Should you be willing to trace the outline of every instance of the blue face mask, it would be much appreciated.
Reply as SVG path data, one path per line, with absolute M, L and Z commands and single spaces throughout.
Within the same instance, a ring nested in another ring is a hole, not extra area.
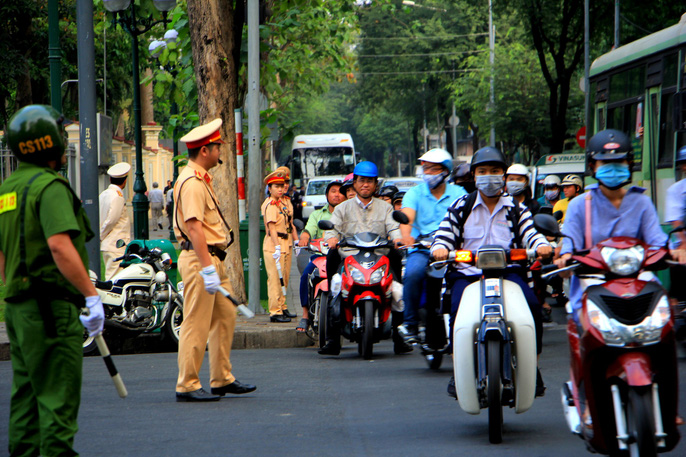
M 422 179 L 427 183 L 428 187 L 432 190 L 436 188 L 445 181 L 448 175 L 447 173 L 442 172 L 436 175 L 422 174 Z
M 595 178 L 604 186 L 611 190 L 615 190 L 620 188 L 631 181 L 631 173 L 628 164 L 615 162 L 611 162 L 602 165 L 597 168 L 595 172 Z

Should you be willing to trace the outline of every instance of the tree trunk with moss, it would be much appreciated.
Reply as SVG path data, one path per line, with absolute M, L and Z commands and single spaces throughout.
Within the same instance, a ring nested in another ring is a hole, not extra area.
M 246 302 L 245 286 L 242 259 L 240 250 L 237 187 L 237 178 L 234 109 L 239 107 L 238 70 L 234 57 L 236 50 L 241 44 L 236 41 L 235 24 L 234 2 L 225 0 L 188 0 L 187 7 L 194 65 L 198 96 L 198 111 L 201 123 L 205 123 L 219 117 L 224 121 L 221 129 L 222 139 L 227 143 L 221 147 L 221 159 L 223 163 L 210 171 L 214 179 L 213 183 L 216 194 L 220 197 L 218 203 L 227 222 L 233 230 L 235 241 L 229 248 L 225 262 L 232 287 L 232 295 L 242 302 Z M 259 255 L 260 249 L 252 250 Z

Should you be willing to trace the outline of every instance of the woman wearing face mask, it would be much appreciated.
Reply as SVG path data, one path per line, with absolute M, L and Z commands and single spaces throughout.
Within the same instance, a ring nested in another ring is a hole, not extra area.
M 575 249 L 584 249 L 610 237 L 623 236 L 638 238 L 650 245 L 664 246 L 668 236 L 662 231 L 656 210 L 650 198 L 644 194 L 645 189 L 635 186 L 626 187 L 631 181 L 632 147 L 630 140 L 625 134 L 616 130 L 608 129 L 599 132 L 590 139 L 587 150 L 589 167 L 598 183 L 586 187 L 587 192 L 569 203 L 562 232 L 573 240 Z M 575 313 L 580 308 L 582 291 L 578 280 L 575 276 L 570 279 L 570 301 Z M 568 238 L 564 238 L 560 259 L 554 261 L 559 267 L 563 267 L 572 255 L 572 244 Z M 672 256 L 681 263 L 686 263 L 686 253 L 682 250 L 672 250 Z M 590 198 L 590 220 L 586 222 L 588 201 Z M 590 229 L 591 239 L 586 239 L 586 231 Z
M 507 193 L 514 197 L 517 202 L 522 203 L 527 206 L 533 215 L 537 214 L 540 210 L 540 206 L 538 202 L 532 198 L 529 183 L 529 173 L 527 167 L 521 164 L 514 164 L 509 167 L 505 176 L 506 178 L 506 189 Z
M 504 193 L 506 161 L 503 155 L 497 148 L 485 147 L 474 153 L 471 164 L 471 169 L 474 175 L 477 191 L 459 199 L 449 208 L 435 235 L 430 254 L 437 260 L 446 260 L 450 251 L 462 249 L 474 251 L 485 245 L 497 245 L 507 248 L 535 249 L 539 256 L 550 257 L 553 249 L 543 235 L 538 233 L 534 227 L 530 210 L 511 196 Z M 468 285 L 480 279 L 482 271 L 476 267 L 462 264 L 450 264 L 446 276 L 446 285 L 451 291 L 450 323 L 452 328 L 463 292 Z M 525 296 L 535 322 L 537 341 L 537 350 L 539 354 L 542 348 L 542 321 L 541 306 L 534 293 L 525 280 L 525 272 L 520 268 L 514 267 L 503 277 L 518 284 Z M 536 392 L 538 396 L 543 395 L 545 388 L 539 372 Z M 454 378 L 448 385 L 448 395 L 455 395 Z
M 544 195 L 538 198 L 537 202 L 539 203 L 540 207 L 549 207 L 552 209 L 555 205 L 560 199 L 561 193 L 561 189 L 560 187 L 561 181 L 559 177 L 555 175 L 549 175 L 544 179 L 543 183 L 544 191 Z

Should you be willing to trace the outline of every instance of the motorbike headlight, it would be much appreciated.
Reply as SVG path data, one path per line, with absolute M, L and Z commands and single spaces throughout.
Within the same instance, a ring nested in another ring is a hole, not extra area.
M 592 326 L 599 330 L 604 339 L 605 343 L 609 346 L 624 346 L 626 342 L 616 328 L 615 324 L 623 325 L 614 319 L 609 317 L 591 300 L 587 300 L 586 307 L 589 321 Z
M 382 265 L 382 266 L 373 272 L 370 276 L 370 284 L 375 284 L 381 282 L 387 270 L 387 265 Z
M 507 261 L 504 249 L 480 249 L 477 253 L 476 267 L 483 270 L 494 269 L 502 269 L 507 267 Z
M 612 273 L 622 276 L 627 276 L 636 273 L 640 268 L 644 259 L 644 248 L 641 246 L 634 246 L 627 249 L 619 249 L 611 247 L 605 247 L 601 249 L 601 255 Z
M 167 280 L 167 276 L 165 272 L 163 271 L 158 271 L 155 275 L 154 279 L 157 284 L 164 284 Z
M 667 296 L 662 296 L 652 313 L 641 322 L 635 325 L 625 325 L 613 318 L 609 317 L 598 308 L 596 304 L 589 300 L 587 302 L 587 310 L 590 323 L 601 332 L 607 346 L 623 346 L 627 344 L 632 344 L 649 345 L 659 342 L 663 327 L 671 320 L 671 314 Z
M 359 269 L 353 266 L 349 266 L 348 268 L 348 272 L 351 277 L 352 277 L 353 281 L 357 283 L 364 284 L 366 283 L 364 275 Z

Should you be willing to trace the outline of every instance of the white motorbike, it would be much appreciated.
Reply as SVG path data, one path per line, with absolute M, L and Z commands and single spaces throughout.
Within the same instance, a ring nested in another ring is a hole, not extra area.
M 161 328 L 164 337 L 169 338 L 174 344 L 178 344 L 180 326 L 183 319 L 183 293 L 175 288 L 167 274 L 172 265 L 172 258 L 158 247 L 150 249 L 136 244 L 130 244 L 121 260 L 123 268 L 116 273 L 109 281 L 99 281 L 94 272 L 90 271 L 90 276 L 103 303 L 105 315 L 105 331 L 119 332 L 125 336 L 136 336 L 143 333 L 151 333 Z M 93 338 L 84 331 L 83 353 L 90 353 L 97 347 Z
M 482 409 L 488 408 L 489 442 L 502 443 L 503 419 L 502 406 L 514 408 L 517 413 L 523 413 L 532 406 L 536 392 L 537 362 L 535 323 L 520 285 L 503 278 L 508 265 L 533 260 L 536 251 L 519 249 L 505 249 L 499 246 L 484 246 L 475 251 L 452 251 L 447 261 L 434 263 L 433 265 L 450 262 L 474 265 L 482 271 L 482 278 L 466 287 L 462 296 L 453 329 L 453 361 L 456 392 L 460 407 L 469 414 L 478 415 Z

